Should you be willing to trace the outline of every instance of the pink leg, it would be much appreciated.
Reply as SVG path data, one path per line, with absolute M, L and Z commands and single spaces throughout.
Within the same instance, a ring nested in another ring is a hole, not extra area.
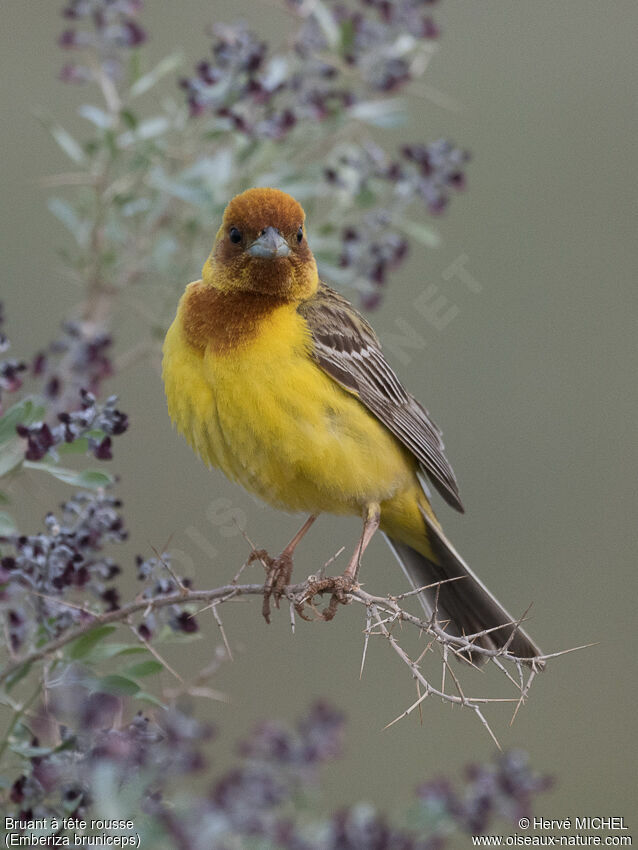
M 344 572 L 343 576 L 353 582 L 357 579 L 361 563 L 361 558 L 378 528 L 380 523 L 380 506 L 374 503 L 367 506 L 363 529 L 360 539 L 349 563 Z
M 335 615 L 339 604 L 348 604 L 348 593 L 356 582 L 361 564 L 361 558 L 380 524 L 380 505 L 373 503 L 367 506 L 362 533 L 354 552 L 343 574 L 337 577 L 319 579 L 310 583 L 303 599 L 294 606 L 302 618 L 309 619 L 304 612 L 305 603 L 312 603 L 313 596 L 331 593 L 330 601 L 327 607 L 319 616 L 329 622 Z
M 296 548 L 316 519 L 317 515 L 311 515 L 300 529 L 290 541 L 279 556 L 274 559 L 269 559 L 269 569 L 264 588 L 264 600 L 262 608 L 262 613 L 267 622 L 270 623 L 270 599 L 273 594 L 277 609 L 285 587 L 290 583 L 293 567 L 293 556 Z

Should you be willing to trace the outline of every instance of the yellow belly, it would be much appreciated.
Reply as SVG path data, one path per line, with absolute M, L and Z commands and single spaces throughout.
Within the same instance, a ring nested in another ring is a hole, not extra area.
M 165 340 L 163 371 L 169 410 L 174 423 L 205 461 L 273 505 L 291 511 L 345 513 L 359 513 L 369 502 L 384 502 L 415 487 L 415 461 L 383 425 L 355 398 L 326 375 L 310 358 L 307 327 L 292 305 L 276 309 L 262 324 L 257 335 L 228 354 L 214 354 L 210 349 L 199 351 L 188 344 L 182 332 L 179 312 Z

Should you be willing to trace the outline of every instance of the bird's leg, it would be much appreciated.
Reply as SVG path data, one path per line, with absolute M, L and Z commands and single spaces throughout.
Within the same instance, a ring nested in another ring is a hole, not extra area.
M 347 594 L 356 582 L 361 564 L 361 558 L 378 528 L 380 523 L 380 507 L 377 502 L 367 505 L 362 533 L 352 556 L 343 574 L 337 577 L 321 579 L 311 582 L 300 605 L 296 606 L 298 612 L 303 616 L 302 611 L 305 601 L 311 601 L 314 595 L 325 592 L 331 592 L 331 597 L 328 606 L 321 614 L 321 618 L 327 621 L 334 617 L 339 604 L 347 604 Z
M 264 599 L 262 609 L 262 613 L 267 622 L 270 623 L 270 599 L 274 594 L 275 604 L 277 609 L 285 588 L 290 582 L 293 566 L 293 556 L 296 548 L 316 519 L 316 515 L 310 515 L 300 529 L 290 541 L 278 557 L 268 560 L 268 571 L 264 588 Z
M 380 523 L 380 507 L 378 503 L 373 503 L 367 506 L 362 533 L 360 539 L 348 565 L 343 574 L 343 578 L 347 580 L 352 584 L 356 582 L 361 564 L 361 558 L 378 528 Z

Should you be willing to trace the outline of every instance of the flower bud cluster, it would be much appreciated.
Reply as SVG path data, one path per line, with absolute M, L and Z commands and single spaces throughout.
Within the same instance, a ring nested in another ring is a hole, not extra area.
M 123 68 L 122 49 L 134 48 L 145 42 L 147 37 L 146 32 L 139 23 L 137 18 L 143 7 L 142 0 L 68 0 L 62 11 L 62 16 L 73 24 L 60 34 L 58 42 L 63 49 L 68 50 L 92 49 L 98 53 L 102 70 L 115 80 L 121 76 Z M 84 82 L 93 78 L 94 70 L 82 62 L 72 62 L 64 66 L 60 75 L 64 82 Z

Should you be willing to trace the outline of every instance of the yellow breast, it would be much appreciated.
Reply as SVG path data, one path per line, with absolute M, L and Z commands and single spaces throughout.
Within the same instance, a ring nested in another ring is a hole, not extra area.
M 352 395 L 340 387 L 316 365 L 312 358 L 309 333 L 305 322 L 290 303 L 278 307 L 261 319 L 255 333 L 230 350 L 220 352 L 211 344 L 196 348 L 188 340 L 183 321 L 184 298 L 164 344 L 163 374 L 170 416 L 189 442 L 207 463 L 220 468 L 228 476 L 273 505 L 292 511 L 347 513 L 358 513 L 369 501 L 381 502 L 414 485 L 414 460 L 382 424 Z

